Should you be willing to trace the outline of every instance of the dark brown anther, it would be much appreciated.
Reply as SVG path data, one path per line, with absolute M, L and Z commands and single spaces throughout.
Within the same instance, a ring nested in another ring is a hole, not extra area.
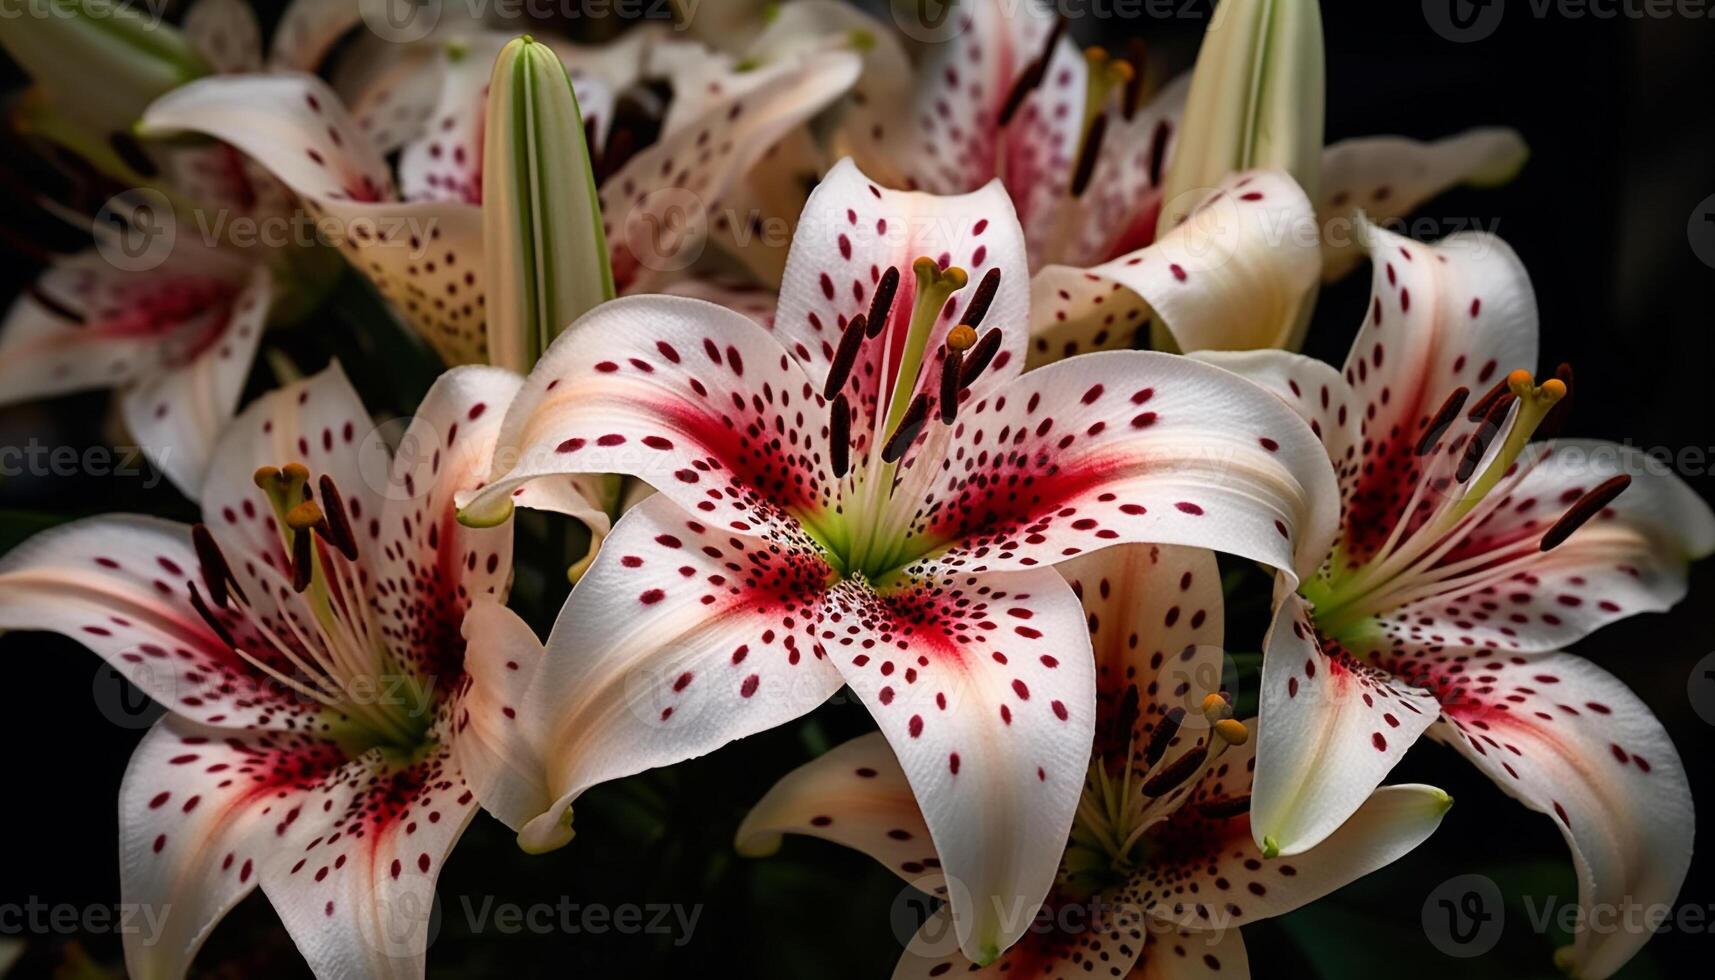
M 850 407 L 845 395 L 842 391 L 834 397 L 831 408 L 829 445 L 832 469 L 836 478 L 843 478 L 849 470 L 850 454 Z
M 1171 130 L 1170 122 L 1162 120 L 1156 126 L 1152 134 L 1149 155 L 1150 187 L 1157 187 L 1161 185 L 1166 152 Z
M 1552 439 L 1562 430 L 1570 413 L 1573 401 L 1573 372 L 1570 364 L 1562 363 L 1556 368 L 1555 377 L 1565 385 L 1566 393 L 1550 407 L 1534 434 L 1535 438 Z
M 1147 767 L 1153 767 L 1163 757 L 1173 738 L 1178 734 L 1186 714 L 1185 708 L 1175 707 L 1166 713 L 1153 731 L 1144 751 L 1144 760 Z
M 900 273 L 896 267 L 890 267 L 882 276 L 874 293 L 867 316 L 867 328 L 866 337 L 873 338 L 877 336 L 886 328 L 896 295 L 900 279 Z
M 939 379 L 939 396 L 940 418 L 943 423 L 950 424 L 956 421 L 963 370 L 964 355 L 963 351 L 947 347 Z
M 234 648 L 236 644 L 233 637 L 212 609 L 208 606 L 194 583 L 189 583 L 189 591 L 192 607 L 209 627 L 229 648 Z
M 313 548 L 314 532 L 308 528 L 293 532 L 292 553 L 292 584 L 295 592 L 303 593 L 311 583 L 313 572 Z
M 928 395 L 920 392 L 911 402 L 894 433 L 887 441 L 882 452 L 883 462 L 894 463 L 898 461 L 919 435 L 927 421 L 928 411 Z
M 1148 55 L 1147 43 L 1141 38 L 1133 37 L 1127 42 L 1126 59 L 1134 69 L 1127 80 L 1123 91 L 1122 110 L 1124 121 L 1131 122 L 1140 107 L 1145 84 Z
M 998 120 L 1000 126 L 1008 126 L 1031 92 L 1041 85 L 1056 46 L 1064 35 L 1067 21 L 1064 17 L 1057 17 L 1054 26 L 1047 37 L 1043 48 L 1037 58 L 1030 62 L 1009 91 Z
M 999 328 L 988 330 L 966 355 L 960 382 L 961 389 L 969 388 L 988 366 L 998 351 L 1001 338 Z
M 1620 475 L 1611 478 L 1584 495 L 1568 509 L 1544 535 L 1540 543 L 1540 551 L 1547 552 L 1563 543 L 1576 531 L 1602 510 L 1623 492 L 1631 483 L 1630 475 Z
M 324 536 L 348 561 L 355 561 L 358 557 L 357 539 L 349 522 L 349 518 L 342 497 L 330 476 L 324 473 L 318 479 L 324 519 L 321 529 Z
M 1469 396 L 1469 388 L 1460 386 L 1451 393 L 1426 428 L 1416 447 L 1416 456 L 1427 456 L 1455 418 Z
M 997 292 L 1001 277 L 1001 270 L 997 267 L 990 269 L 983 277 L 976 289 L 969 304 L 966 308 L 960 322 L 974 330 L 979 327 L 990 308 Z
M 1236 797 L 1209 801 L 1198 805 L 1197 810 L 1200 815 L 1210 819 L 1226 819 L 1249 813 L 1252 798 L 1248 795 Z
M 32 284 L 24 290 L 30 298 L 53 315 L 70 323 L 81 324 L 86 322 L 85 316 L 81 313 L 62 303 L 48 293 L 38 284 Z
M 1106 112 L 1098 115 L 1092 120 L 1080 154 L 1070 187 L 1070 191 L 1073 197 L 1082 197 L 1090 185 L 1096 165 L 1099 159 L 1108 119 Z
M 1208 745 L 1206 742 L 1197 746 L 1172 762 L 1160 772 L 1143 783 L 1142 791 L 1146 796 L 1158 797 L 1170 792 L 1183 784 L 1199 771 L 1208 754 Z
M 158 175 L 159 168 L 136 138 L 127 132 L 115 131 L 108 136 L 109 146 L 117 157 L 142 177 L 151 178 Z
M 1479 421 L 1488 415 L 1496 402 L 1511 393 L 1507 379 L 1503 379 L 1486 392 L 1471 408 L 1467 415 L 1467 420 L 1473 422 Z
M 824 399 L 831 399 L 844 387 L 849 377 L 867 331 L 867 319 L 862 313 L 849 322 L 838 345 L 824 388 L 823 395 Z
M 229 600 L 228 582 L 234 578 L 218 545 L 205 525 L 198 523 L 192 527 L 193 546 L 198 558 L 201 577 L 213 603 L 221 609 L 227 608 Z

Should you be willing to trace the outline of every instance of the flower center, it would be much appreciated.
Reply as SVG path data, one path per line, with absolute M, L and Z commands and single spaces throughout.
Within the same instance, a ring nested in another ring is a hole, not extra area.
M 1515 535 L 1475 548 L 1473 537 L 1507 496 L 1492 492 L 1510 475 L 1532 435 L 1545 425 L 1555 428 L 1572 376 L 1566 366 L 1539 385 L 1528 371 L 1516 370 L 1477 401 L 1464 416 L 1474 426 L 1455 439 L 1443 442 L 1464 408 L 1470 392 L 1462 386 L 1451 393 L 1426 427 L 1414 450 L 1425 461 L 1419 480 L 1387 540 L 1365 564 L 1350 568 L 1337 553 L 1319 576 L 1306 584 L 1303 593 L 1314 602 L 1318 627 L 1331 636 L 1340 637 L 1379 615 L 1418 601 L 1451 598 L 1486 588 L 1515 574 L 1541 554 L 1559 545 L 1629 486 L 1630 477 L 1619 476 L 1578 497 L 1544 535 Z
M 920 377 L 932 360 L 929 341 L 953 296 L 968 285 L 968 274 L 960 267 L 942 268 L 935 260 L 922 256 L 911 265 L 916 287 L 908 324 L 900 339 L 888 332 L 901 275 L 897 268 L 888 268 L 881 278 L 867 314 L 859 314 L 845 327 L 822 393 L 830 400 L 829 439 L 832 470 L 842 482 L 842 509 L 849 517 L 846 534 L 829 534 L 827 546 L 847 574 L 865 573 L 876 579 L 904 564 L 897 515 L 891 515 L 889 506 L 903 459 L 933 420 L 949 426 L 956 422 L 962 395 L 990 365 L 1002 342 L 999 329 L 978 332 L 1000 285 L 1000 269 L 991 269 L 978 285 L 962 317 L 943 337 L 934 385 L 920 385 Z M 881 378 L 892 380 L 877 396 L 874 431 L 853 439 L 854 410 L 844 390 L 864 347 L 872 341 L 883 344 Z M 864 444 L 882 446 L 853 471 L 852 450 Z
M 1139 699 L 1137 686 L 1130 686 L 1121 700 L 1117 710 L 1098 731 L 1096 746 L 1074 819 L 1063 868 L 1066 888 L 1077 895 L 1094 895 L 1120 884 L 1149 862 L 1152 850 L 1149 832 L 1184 803 L 1197 777 L 1230 746 L 1244 744 L 1250 735 L 1244 724 L 1233 719 L 1230 699 L 1224 694 L 1208 694 L 1199 709 L 1210 736 L 1187 733 L 1192 746 L 1181 750 L 1178 742 L 1188 717 L 1184 708 L 1174 708 L 1161 717 L 1141 750 L 1136 744 Z M 1247 798 L 1217 801 L 1225 817 L 1249 809 Z
M 293 608 L 283 590 L 277 610 L 260 607 L 244 592 L 206 525 L 195 525 L 192 533 L 209 601 L 192 585 L 191 601 L 204 620 L 236 654 L 268 678 L 331 713 L 337 734 L 354 755 L 376 746 L 411 753 L 424 746 L 433 719 L 424 709 L 433 702 L 418 677 L 399 663 L 383 639 L 367 593 L 368 573 L 359 563 L 358 541 L 349 523 L 345 503 L 333 480 L 324 473 L 313 487 L 308 467 L 293 462 L 283 467 L 262 467 L 253 477 L 274 511 L 276 530 L 289 561 L 290 584 L 308 618 Z M 237 636 L 215 610 L 236 610 L 247 629 Z

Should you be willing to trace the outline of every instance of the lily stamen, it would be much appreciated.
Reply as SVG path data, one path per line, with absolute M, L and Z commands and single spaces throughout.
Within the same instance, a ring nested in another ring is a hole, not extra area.
M 1547 552 L 1565 542 L 1571 535 L 1604 509 L 1625 490 L 1630 486 L 1632 479 L 1629 475 L 1619 475 L 1609 479 L 1577 500 L 1542 537 L 1539 547 L 1540 552 Z
M 884 446 L 882 453 L 883 462 L 896 463 L 915 440 L 927 422 L 928 410 L 928 396 L 920 392 L 913 400 L 893 433 Z
M 1461 385 L 1450 394 L 1425 430 L 1416 448 L 1416 455 L 1420 457 L 1429 455 L 1435 445 L 1453 422 L 1469 395 L 1469 389 Z
M 882 275 L 872 299 L 866 318 L 866 337 L 873 339 L 881 333 L 886 327 L 890 316 L 900 280 L 899 268 L 890 266 Z
M 867 322 L 864 315 L 859 314 L 847 326 L 842 336 L 830 369 L 823 393 L 824 398 L 833 398 L 845 386 L 867 333 Z

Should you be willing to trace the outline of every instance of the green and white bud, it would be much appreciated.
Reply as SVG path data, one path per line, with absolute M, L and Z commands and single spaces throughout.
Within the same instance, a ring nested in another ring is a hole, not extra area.
M 527 373 L 551 341 L 581 315 L 614 296 L 615 288 L 583 120 L 567 72 L 554 50 L 523 35 L 506 45 L 495 62 L 488 95 L 483 167 L 483 233 L 487 298 L 487 332 L 490 363 Z

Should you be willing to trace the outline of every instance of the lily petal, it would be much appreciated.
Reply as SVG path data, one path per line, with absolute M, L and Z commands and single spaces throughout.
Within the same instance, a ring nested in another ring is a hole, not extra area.
M 486 802 L 493 813 L 520 833 L 520 844 L 531 850 L 552 849 L 570 840 L 570 805 L 584 789 L 601 782 L 706 754 L 733 740 L 783 723 L 813 709 L 838 690 L 840 678 L 821 653 L 818 630 L 828 568 L 802 541 L 737 535 L 692 518 L 665 493 L 646 499 L 619 521 L 565 606 L 547 643 L 548 653 L 522 707 L 519 757 L 544 760 L 543 795 L 519 785 Z
M 1271 855 L 1296 855 L 1318 845 L 1351 817 L 1440 713 L 1432 693 L 1360 659 L 1316 631 L 1306 602 L 1296 595 L 1285 596 L 1266 640 L 1260 699 L 1260 734 L 1256 752 L 1258 766 L 1250 823 L 1256 845 Z
M 1054 881 L 1086 772 L 1095 722 L 1093 661 L 1077 638 L 1085 635 L 1082 610 L 1066 582 L 1050 569 L 973 575 L 957 563 L 913 565 L 894 583 L 843 582 L 834 588 L 821 635 L 831 660 L 880 725 L 924 810 L 924 819 L 948 880 L 959 944 L 972 961 L 987 962 L 1018 940 Z
M 178 88 L 151 105 L 140 126 L 146 135 L 199 131 L 231 144 L 262 164 L 310 205 L 320 233 L 325 233 L 450 363 L 483 362 L 486 344 L 481 307 L 481 209 L 456 201 L 399 202 L 384 160 L 328 86 L 314 76 L 281 74 L 218 77 Z
M 1175 927 L 1151 928 L 1147 934 L 1148 941 L 1141 960 L 1128 976 L 1128 980 L 1223 980 L 1227 978 L 1246 978 L 1250 976 L 1248 956 L 1241 929 L 1198 931 Z
M 1260 171 L 1232 176 L 1185 221 L 1148 247 L 1087 270 L 1048 265 L 1033 279 L 1032 367 L 1085 351 L 1130 348 L 1153 312 L 1165 324 L 1181 351 L 1294 347 L 1302 340 L 1300 312 L 1320 269 L 1320 239 L 1309 199 L 1293 180 L 1282 172 Z
M 1448 644 L 1540 653 L 1576 641 L 1608 622 L 1638 613 L 1666 611 L 1686 595 L 1688 563 L 1715 552 L 1715 513 L 1686 483 L 1665 466 L 1634 447 L 1592 440 L 1559 440 L 1529 448 L 1517 464 L 1519 473 L 1491 491 L 1499 497 L 1488 516 L 1441 564 L 1487 559 L 1505 570 L 1491 578 L 1404 605 L 1379 619 L 1384 635 L 1420 647 Z M 1619 474 L 1631 477 L 1630 486 L 1564 542 L 1545 552 L 1538 545 L 1554 522 L 1586 493 Z
M 124 931 L 126 969 L 137 980 L 181 980 L 199 948 L 221 918 L 259 883 L 261 870 L 279 845 L 277 829 L 284 830 L 290 813 L 301 813 L 317 783 L 336 769 L 341 760 L 330 744 L 292 733 L 258 734 L 206 728 L 171 714 L 157 721 L 132 755 L 119 793 L 121 900 L 142 910 L 148 929 Z
M 789 60 L 736 75 L 727 80 L 728 95 L 699 115 L 699 125 L 680 126 L 637 154 L 602 184 L 600 195 L 605 237 L 613 251 L 614 280 L 623 289 L 640 289 L 649 282 L 685 268 L 699 255 L 712 221 L 719 215 L 724 195 L 767 150 L 850 88 L 861 72 L 862 60 L 851 52 L 835 51 Z
M 233 73 L 255 71 L 261 67 L 262 51 L 259 25 L 252 7 L 241 0 L 197 0 L 186 13 L 182 27 L 185 38 L 216 72 Z
M 152 462 L 165 473 L 182 492 L 194 498 L 199 490 L 219 434 L 235 413 L 271 308 L 272 282 L 268 269 L 259 266 L 253 270 L 248 282 L 232 301 L 224 329 L 189 361 L 158 374 L 147 376 L 123 391 L 119 404 L 126 424 Z
M 1420 666 L 1437 682 L 1446 720 L 1431 730 L 1434 737 L 1454 747 L 1529 808 L 1551 816 L 1572 850 L 1579 881 L 1579 901 L 1588 922 L 1603 922 L 1603 916 L 1667 907 L 1674 901 L 1689 867 L 1694 825 L 1693 803 L 1678 753 L 1650 709 L 1619 681 L 1583 658 L 1559 652 L 1509 658 L 1482 652 L 1450 652 L 1423 658 Z M 1598 980 L 1620 969 L 1653 934 L 1648 928 L 1586 928 L 1577 931 L 1568 973 Z
M 1510 181 L 1525 164 L 1529 151 L 1518 132 L 1504 128 L 1478 128 L 1432 142 L 1389 136 L 1350 139 L 1326 147 L 1322 157 L 1322 188 L 1318 211 L 1329 234 L 1325 243 L 1323 276 L 1328 282 L 1343 277 L 1363 257 L 1363 240 L 1356 234 L 1335 235 L 1334 231 L 1356 232 L 1366 220 L 1384 225 L 1409 214 L 1422 203 L 1461 183 L 1485 188 Z
M 309 724 L 318 706 L 304 701 L 239 657 L 193 607 L 189 592 L 193 582 L 200 591 L 199 560 L 185 526 L 147 517 L 123 515 L 76 521 L 38 535 L 0 559 L 0 628 L 50 630 L 82 642 L 150 697 L 184 718 L 219 727 L 289 728 Z M 283 663 L 260 644 L 248 646 L 277 669 Z M 223 628 L 244 637 L 236 617 L 223 617 Z
M 930 832 L 902 767 L 882 732 L 874 732 L 843 743 L 786 775 L 752 809 L 737 831 L 735 845 L 741 853 L 755 857 L 768 856 L 779 848 L 782 834 L 793 833 L 818 837 L 866 853 L 909 883 L 926 892 L 945 895 L 939 859 L 930 840 Z
M 362 21 L 363 5 L 344 0 L 291 0 L 273 34 L 269 63 L 270 70 L 281 72 L 314 72 L 319 68 L 325 55 L 344 34 Z
M 494 479 L 465 504 L 465 520 L 483 522 L 505 517 L 514 490 L 536 477 L 581 473 L 621 473 L 639 477 L 714 526 L 750 534 L 783 519 L 780 509 L 812 522 L 830 504 L 833 483 L 823 448 L 821 400 L 803 371 L 762 328 L 739 314 L 696 300 L 677 297 L 627 297 L 595 308 L 549 347 L 509 408 L 501 435 Z M 767 389 L 770 399 L 753 396 Z

